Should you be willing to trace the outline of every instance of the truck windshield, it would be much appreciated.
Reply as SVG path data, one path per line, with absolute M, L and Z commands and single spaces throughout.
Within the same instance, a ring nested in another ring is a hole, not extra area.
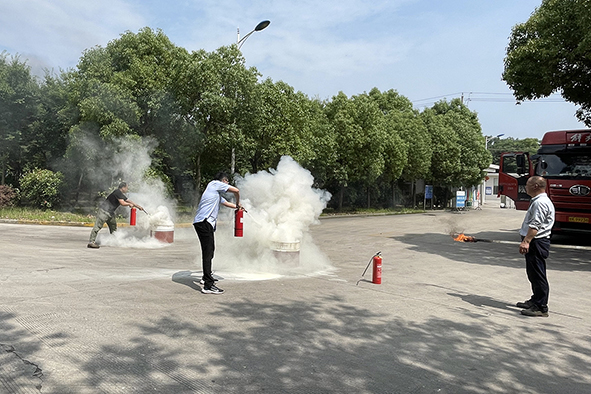
M 539 156 L 536 167 L 536 174 L 547 177 L 581 178 L 591 178 L 591 155 L 587 154 L 572 154 L 544 154 Z

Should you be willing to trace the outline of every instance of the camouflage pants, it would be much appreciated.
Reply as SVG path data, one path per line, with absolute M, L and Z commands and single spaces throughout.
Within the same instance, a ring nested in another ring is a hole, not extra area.
M 97 213 L 96 220 L 95 224 L 91 233 L 90 236 L 89 242 L 92 243 L 96 240 L 98 233 L 106 222 L 111 233 L 117 230 L 117 224 L 115 214 L 111 214 L 107 211 L 101 208 L 99 208 Z

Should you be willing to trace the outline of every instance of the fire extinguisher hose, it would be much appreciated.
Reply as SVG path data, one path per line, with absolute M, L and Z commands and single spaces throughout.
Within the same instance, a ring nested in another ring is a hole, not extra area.
M 371 257 L 368 263 L 368 264 L 363 272 L 362 277 L 357 281 L 356 285 L 360 284 L 359 283 L 363 278 L 368 269 L 371 264 L 371 263 L 376 256 L 380 256 L 381 255 L 381 251 L 378 251 L 376 254 Z

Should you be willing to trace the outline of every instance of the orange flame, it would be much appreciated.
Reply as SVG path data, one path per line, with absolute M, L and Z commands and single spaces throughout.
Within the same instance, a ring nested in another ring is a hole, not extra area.
M 462 233 L 463 234 L 459 234 L 456 238 L 455 236 L 454 241 L 463 242 L 476 242 L 475 237 L 471 236 L 467 236 Z

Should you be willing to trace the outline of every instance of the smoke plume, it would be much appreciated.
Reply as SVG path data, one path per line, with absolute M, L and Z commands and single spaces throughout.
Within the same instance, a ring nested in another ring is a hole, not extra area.
M 106 228 L 100 231 L 96 241 L 103 245 L 136 248 L 158 248 L 169 245 L 151 237 L 150 232 L 154 231 L 163 226 L 168 227 L 174 226 L 175 201 L 167 197 L 166 185 L 159 177 L 149 176 L 149 171 L 152 160 L 150 155 L 157 144 L 153 139 L 147 138 L 143 139 L 131 137 L 127 138 L 119 138 L 106 142 L 87 134 L 79 134 L 76 145 L 78 152 L 82 152 L 84 157 L 90 157 L 89 161 L 82 161 L 81 165 L 86 168 L 85 172 L 94 184 L 106 189 L 108 194 L 115 189 L 120 181 L 127 181 L 129 190 L 128 198 L 143 207 L 147 213 L 137 211 L 135 228 L 121 228 L 111 236 Z M 129 219 L 130 207 L 119 207 L 116 213 Z
M 332 269 L 329 260 L 314 243 L 309 231 L 311 226 L 319 224 L 319 217 L 331 197 L 330 193 L 313 188 L 313 176 L 290 157 L 283 156 L 276 169 L 250 174 L 236 180 L 236 186 L 240 189 L 241 203 L 247 211 L 244 216 L 244 237 L 233 237 L 234 211 L 221 206 L 216 236 L 216 255 L 213 262 L 214 269 L 219 276 L 241 279 L 270 278 L 282 275 L 310 275 Z M 201 255 L 196 260 L 197 267 L 201 267 Z

